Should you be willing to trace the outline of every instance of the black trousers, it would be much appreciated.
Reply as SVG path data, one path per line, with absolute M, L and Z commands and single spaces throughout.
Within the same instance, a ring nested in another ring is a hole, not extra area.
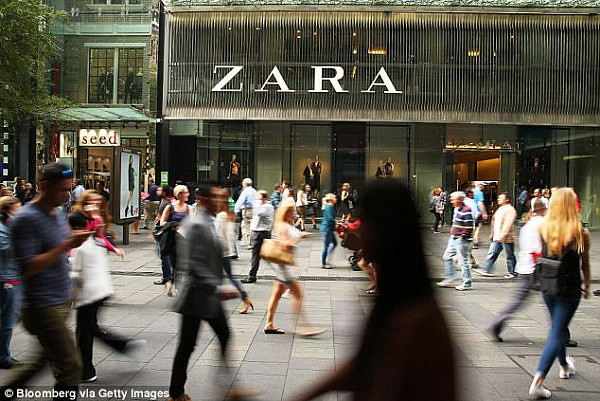
M 432 212 L 435 218 L 435 221 L 433 227 L 432 227 L 434 231 L 438 231 L 438 228 L 440 223 L 442 219 L 442 215 L 441 214 L 436 212 Z
M 172 372 L 169 390 L 170 396 L 175 399 L 184 393 L 184 386 L 187 379 L 187 369 L 190 357 L 195 348 L 200 326 L 201 320 L 205 320 L 209 324 L 216 334 L 219 340 L 221 347 L 221 357 L 226 360 L 227 345 L 230 337 L 229 327 L 225 316 L 222 310 L 214 319 L 204 319 L 192 316 L 182 315 L 181 322 L 181 326 L 180 339 L 173 364 Z M 227 368 L 225 363 L 225 370 Z
M 95 376 L 96 372 L 93 363 L 93 346 L 94 338 L 98 338 L 107 345 L 117 351 L 123 352 L 132 338 L 124 337 L 110 333 L 107 331 L 99 328 L 97 321 L 97 315 L 99 308 L 103 305 L 103 300 L 94 303 L 79 307 L 76 316 L 76 340 L 83 364 L 83 378 L 89 378 Z
M 252 250 L 251 269 L 249 273 L 249 277 L 256 277 L 259 268 L 260 260 L 260 250 L 264 239 L 268 239 L 271 238 L 271 231 L 252 231 Z

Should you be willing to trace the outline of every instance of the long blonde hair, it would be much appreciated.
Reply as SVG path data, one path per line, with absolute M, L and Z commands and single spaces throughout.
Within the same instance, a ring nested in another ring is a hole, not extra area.
M 287 199 L 282 202 L 278 207 L 275 215 L 273 223 L 273 227 L 275 227 L 282 223 L 290 223 L 287 221 L 285 219 L 286 214 L 288 214 L 290 210 L 295 210 L 295 202 L 291 199 Z
M 546 243 L 549 256 L 555 257 L 562 255 L 564 249 L 569 243 L 574 242 L 574 248 L 578 253 L 582 253 L 584 248 L 583 229 L 580 216 L 577 210 L 575 192 L 569 188 L 559 188 L 552 194 L 552 202 L 543 221 L 540 226 L 539 231 Z

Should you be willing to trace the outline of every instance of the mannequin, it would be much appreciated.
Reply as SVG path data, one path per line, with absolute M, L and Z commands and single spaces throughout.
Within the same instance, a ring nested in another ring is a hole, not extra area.
M 229 161 L 227 180 L 230 184 L 230 187 L 238 187 L 241 182 L 241 163 L 237 159 L 237 154 L 232 154 L 230 163 Z
M 311 186 L 313 191 L 315 194 L 319 192 L 320 192 L 320 185 L 321 181 L 320 180 L 322 172 L 322 164 L 319 160 L 319 157 L 317 153 L 315 156 L 315 160 L 311 167 L 313 174 L 314 180 Z
M 376 180 L 384 180 L 385 178 L 385 164 L 383 160 L 379 160 L 378 166 L 377 168 L 376 175 L 375 173 Z
M 392 178 L 394 173 L 395 167 L 393 163 L 391 161 L 391 157 L 389 156 L 388 155 L 386 163 L 384 165 L 385 178 Z
M 312 187 L 314 183 L 314 164 L 311 159 L 308 159 L 306 166 L 303 172 L 304 179 L 304 183 L 309 185 Z

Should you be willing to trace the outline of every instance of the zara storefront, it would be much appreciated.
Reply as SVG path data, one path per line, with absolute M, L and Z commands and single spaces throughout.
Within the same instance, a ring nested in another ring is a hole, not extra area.
M 364 181 L 386 174 L 409 184 L 422 211 L 426 213 L 429 194 L 434 185 L 452 189 L 473 181 L 485 181 L 492 196 L 500 190 L 515 194 L 519 187 L 574 186 L 580 195 L 584 220 L 591 225 L 600 225 L 600 206 L 596 202 L 600 187 L 600 72 L 600 17 L 583 9 L 476 9 L 410 8 L 391 5 L 369 6 L 370 1 L 340 1 L 319 7 L 283 1 L 277 6 L 248 6 L 218 7 L 214 1 L 191 1 L 184 6 L 168 5 L 161 12 L 159 95 L 158 167 L 171 178 L 192 183 L 210 179 L 229 186 L 245 176 L 253 177 L 258 187 L 268 189 L 285 178 L 294 184 L 305 182 L 312 171 L 318 171 L 320 191 L 336 191 L 342 183 L 349 182 L 359 189 Z

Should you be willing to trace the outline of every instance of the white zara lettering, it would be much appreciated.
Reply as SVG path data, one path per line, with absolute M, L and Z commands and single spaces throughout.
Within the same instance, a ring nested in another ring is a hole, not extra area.
M 381 67 L 368 89 L 360 92 L 365 93 L 376 93 L 371 89 L 375 86 L 386 86 L 384 93 L 402 93 L 402 91 L 398 91 L 393 84 L 384 67 Z M 377 82 L 380 77 L 382 82 Z
M 335 92 L 342 93 L 349 92 L 343 89 L 339 82 L 344 76 L 344 71 L 343 67 L 339 66 L 310 66 L 314 71 L 314 89 L 307 91 L 314 93 L 325 93 L 329 91 L 324 89 L 323 88 L 323 81 L 329 81 Z M 323 71 L 327 69 L 336 71 L 334 77 L 323 77 Z
M 276 85 L 280 88 L 276 92 L 295 92 L 295 90 L 290 90 L 282 75 L 277 66 L 274 66 L 271 72 L 260 89 L 255 90 L 255 92 L 268 92 L 268 89 L 264 89 L 268 85 Z M 271 78 L 275 78 L 275 82 L 271 82 Z
M 215 66 L 212 72 L 216 74 L 218 69 L 231 69 L 210 91 L 217 92 L 241 92 L 243 87 L 243 83 L 240 83 L 239 88 L 228 89 L 224 87 L 245 67 L 241 66 Z

